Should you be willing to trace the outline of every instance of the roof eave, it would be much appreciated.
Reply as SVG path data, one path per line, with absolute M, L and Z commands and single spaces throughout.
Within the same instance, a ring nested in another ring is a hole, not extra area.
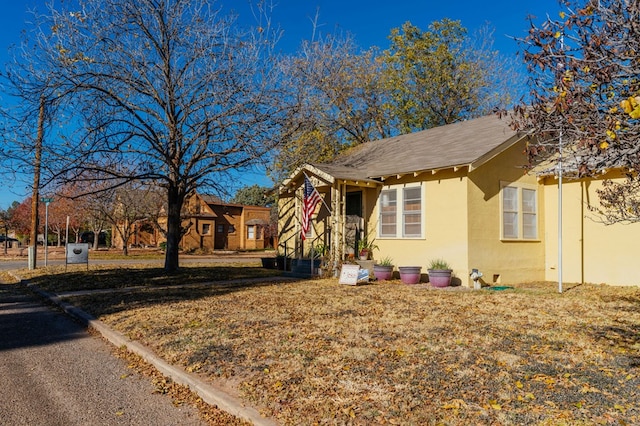
M 469 165 L 469 170 L 470 172 L 476 169 L 485 164 L 499 155 L 509 148 L 525 138 L 529 138 L 529 135 L 524 133 L 517 133 L 511 137 L 504 142 L 483 155 L 474 161 Z
M 316 167 L 311 164 L 307 164 L 300 166 L 291 174 L 289 178 L 285 179 L 278 189 L 278 193 L 282 194 L 286 192 L 290 192 L 293 187 L 294 191 L 298 186 L 297 182 L 301 176 L 305 174 L 304 172 L 307 171 L 315 175 L 329 184 L 333 184 L 335 182 L 335 178 L 329 174 Z

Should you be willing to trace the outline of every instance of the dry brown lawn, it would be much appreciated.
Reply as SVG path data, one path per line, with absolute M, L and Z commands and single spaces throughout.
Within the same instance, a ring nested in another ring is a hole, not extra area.
M 335 279 L 269 283 L 207 282 L 201 274 L 200 284 L 190 288 L 146 288 L 126 293 L 114 293 L 70 298 L 71 302 L 133 339 L 146 344 L 169 361 L 228 388 L 278 422 L 285 425 L 344 424 L 557 425 L 640 424 L 640 289 L 590 285 L 571 286 L 561 295 L 553 283 L 529 283 L 504 291 L 435 290 L 425 285 L 409 286 L 394 282 L 353 287 L 338 284 Z M 84 271 L 79 273 L 95 288 L 95 279 Z M 61 281 L 81 283 L 75 276 Z M 46 281 L 51 284 L 58 279 L 49 275 Z M 255 270 L 249 276 L 260 276 Z

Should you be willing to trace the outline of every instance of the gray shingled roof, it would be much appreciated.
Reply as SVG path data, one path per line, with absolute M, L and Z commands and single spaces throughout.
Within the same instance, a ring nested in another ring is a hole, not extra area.
M 509 127 L 508 118 L 500 118 L 496 115 L 491 115 L 404 135 L 369 142 L 350 149 L 330 164 L 313 164 L 313 166 L 337 178 L 354 180 L 441 169 L 472 164 L 512 138 L 515 144 L 518 134 Z

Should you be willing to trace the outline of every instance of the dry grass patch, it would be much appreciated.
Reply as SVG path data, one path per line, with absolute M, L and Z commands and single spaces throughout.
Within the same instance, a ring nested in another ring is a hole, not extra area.
M 379 284 L 355 287 L 339 285 L 335 279 L 258 285 L 215 285 L 186 290 L 159 291 L 151 288 L 126 294 L 73 298 L 73 302 L 125 334 L 153 348 L 166 359 L 210 379 L 233 387 L 241 396 L 284 424 L 579 424 L 640 423 L 640 289 L 582 285 L 558 295 L 553 284 L 528 284 L 509 291 L 431 291 L 422 286 Z
M 17 271 L 18 275 L 44 290 L 54 293 L 72 291 L 103 289 L 115 289 L 139 286 L 152 287 L 163 286 L 200 284 L 215 281 L 268 277 L 277 275 L 277 271 L 265 269 L 258 266 L 259 262 L 248 261 L 244 263 L 219 263 L 214 266 L 204 265 L 195 263 L 183 265 L 178 271 L 168 274 L 160 266 L 149 264 L 136 264 L 121 266 L 102 264 L 90 265 L 88 271 L 86 265 L 55 266 L 32 270 L 25 269 Z

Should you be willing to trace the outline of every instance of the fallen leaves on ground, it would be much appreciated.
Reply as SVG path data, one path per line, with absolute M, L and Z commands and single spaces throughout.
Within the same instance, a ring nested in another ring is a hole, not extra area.
M 106 294 L 74 298 L 70 300 L 118 330 L 152 348 L 164 358 L 206 378 L 235 388 L 245 399 L 282 424 L 588 424 L 640 424 L 640 289 L 590 285 L 576 286 L 559 295 L 552 283 L 519 284 L 509 291 L 443 291 L 391 283 L 351 287 L 330 279 L 243 286 L 211 285 L 188 289 L 146 289 L 128 294 Z
M 129 351 L 125 348 L 116 348 L 114 351 L 117 356 L 127 362 L 129 368 L 141 375 L 151 378 L 156 388 L 156 392 L 169 395 L 172 399 L 175 406 L 188 405 L 196 408 L 204 420 L 213 425 L 246 426 L 250 424 L 206 403 L 186 386 L 178 384 L 165 377 L 154 367 L 145 361 L 139 356 Z

